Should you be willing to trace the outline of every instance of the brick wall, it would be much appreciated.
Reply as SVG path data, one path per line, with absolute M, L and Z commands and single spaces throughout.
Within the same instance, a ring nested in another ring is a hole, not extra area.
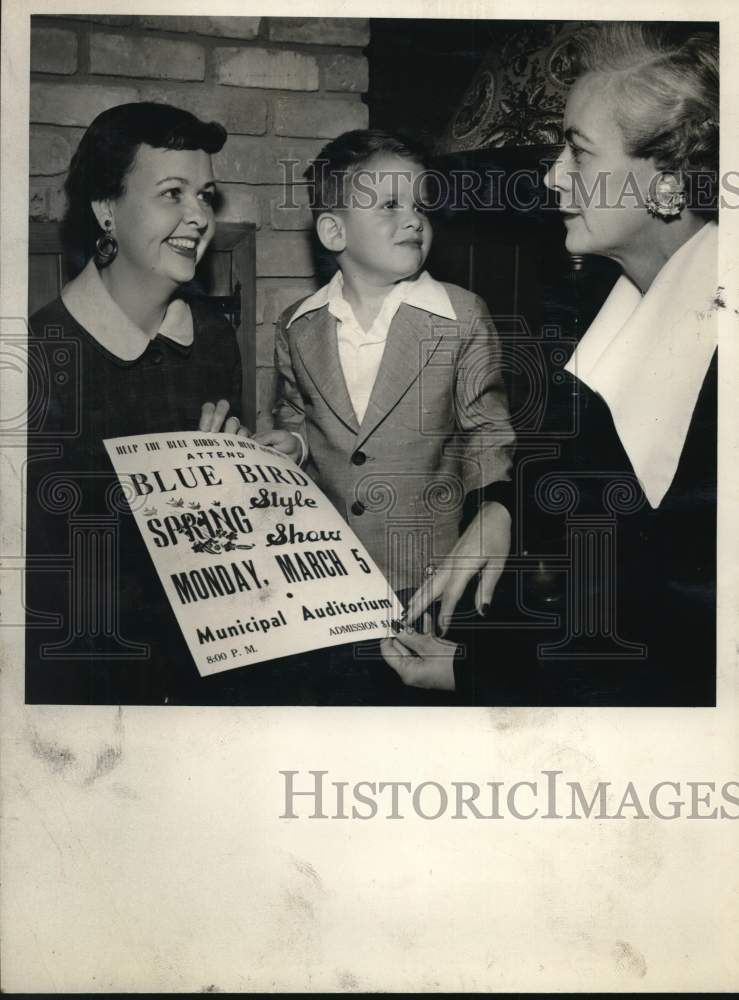
M 219 120 L 229 132 L 228 143 L 213 162 L 224 200 L 219 218 L 225 221 L 252 221 L 258 226 L 257 243 L 258 401 L 259 427 L 269 426 L 274 384 L 272 361 L 275 320 L 284 307 L 316 287 L 309 241 L 310 218 L 302 189 L 292 191 L 294 208 L 281 207 L 281 159 L 296 159 L 295 178 L 328 139 L 348 129 L 367 127 L 367 109 L 361 98 L 368 85 L 367 62 L 361 52 L 369 40 L 369 25 L 366 19 L 136 16 L 39 16 L 32 19 L 30 217 L 36 220 L 59 220 L 64 212 L 63 183 L 69 160 L 85 128 L 104 108 L 134 100 L 163 100 L 183 107 L 204 118 Z

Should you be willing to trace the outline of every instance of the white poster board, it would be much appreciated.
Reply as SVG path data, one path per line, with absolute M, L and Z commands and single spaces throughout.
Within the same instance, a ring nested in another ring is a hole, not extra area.
M 164 589 L 201 676 L 319 648 L 387 636 L 403 608 L 363 545 L 315 483 L 290 459 L 247 438 L 196 431 L 175 435 L 164 433 L 109 439 L 104 442 Z

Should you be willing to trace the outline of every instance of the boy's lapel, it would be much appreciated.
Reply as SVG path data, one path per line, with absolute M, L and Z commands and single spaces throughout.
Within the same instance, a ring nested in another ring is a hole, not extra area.
M 433 316 L 424 310 L 402 304 L 391 324 L 381 364 L 359 432 L 359 446 L 385 418 L 416 379 L 420 377 L 421 371 L 439 346 L 440 331 L 434 331 Z
M 302 325 L 295 338 L 295 343 L 308 374 L 327 405 L 348 428 L 357 434 L 359 426 L 347 389 L 339 357 L 336 330 L 336 319 L 329 312 L 327 307 L 322 307 L 314 313 L 309 314 L 297 321 Z

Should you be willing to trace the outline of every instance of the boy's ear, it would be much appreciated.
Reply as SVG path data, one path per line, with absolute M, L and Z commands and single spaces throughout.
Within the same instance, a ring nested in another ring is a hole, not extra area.
M 346 246 L 346 236 L 344 222 L 339 213 L 325 212 L 319 216 L 316 225 L 316 232 L 321 243 L 327 250 L 337 253 L 344 250 Z

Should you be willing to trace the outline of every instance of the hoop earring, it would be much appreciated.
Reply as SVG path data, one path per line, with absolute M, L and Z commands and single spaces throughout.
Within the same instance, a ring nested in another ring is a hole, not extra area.
M 656 182 L 653 194 L 647 196 L 645 204 L 647 210 L 652 216 L 664 219 L 678 217 L 686 206 L 686 195 L 680 183 L 673 175 L 663 174 Z
M 106 219 L 104 224 L 105 228 L 105 232 L 96 240 L 94 258 L 96 266 L 101 269 L 109 265 L 116 257 L 118 250 L 118 243 L 112 233 L 112 223 L 110 219 Z

